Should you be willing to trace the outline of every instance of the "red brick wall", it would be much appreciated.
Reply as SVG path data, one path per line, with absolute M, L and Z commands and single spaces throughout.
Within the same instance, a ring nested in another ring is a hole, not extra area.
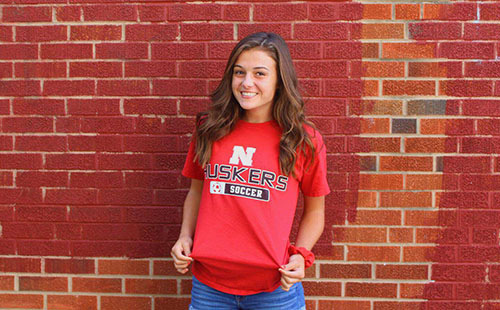
M 41 309 L 186 309 L 189 302 L 190 276 L 180 276 L 173 270 L 169 250 L 178 233 L 183 199 L 189 182 L 180 176 L 195 113 L 206 108 L 209 92 L 216 86 L 231 47 L 245 35 L 260 30 L 279 32 L 289 43 L 307 104 L 308 114 L 321 130 L 328 147 L 329 178 L 332 192 L 327 199 L 327 230 L 315 250 L 319 257 L 304 281 L 308 310 L 339 309 L 383 310 L 500 309 L 500 251 L 498 236 L 500 225 L 500 40 L 500 2 L 476 1 L 442 3 L 405 1 L 325 2 L 316 1 L 291 3 L 278 1 L 191 3 L 168 1 L 116 1 L 0 0 L 0 308 Z

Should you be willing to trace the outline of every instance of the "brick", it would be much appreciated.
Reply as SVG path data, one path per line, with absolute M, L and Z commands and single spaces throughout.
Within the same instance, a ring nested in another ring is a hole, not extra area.
M 316 4 L 309 4 L 309 19 L 312 20 L 324 21 L 341 20 L 346 20 L 350 21 L 355 20 L 359 20 L 363 18 L 368 18 L 364 16 L 365 12 L 370 13 L 366 6 L 360 3 L 320 3 Z M 370 7 L 373 9 L 376 7 Z
M 393 207 L 404 208 L 411 207 L 409 208 L 418 207 L 432 207 L 432 192 L 381 192 L 380 195 L 380 207 Z
M 145 189 L 129 189 L 125 190 L 113 189 L 103 189 L 99 191 L 98 202 L 102 204 L 113 204 L 136 205 L 151 204 L 153 197 L 153 191 Z
M 76 256 L 95 257 L 111 257 L 124 256 L 127 251 L 126 250 L 125 246 L 131 246 L 131 245 L 122 241 L 97 241 L 94 240 L 90 241 L 84 241 L 72 242 L 71 247 L 71 254 Z
M 451 59 L 494 59 L 494 43 L 462 42 L 444 42 L 440 44 L 438 52 L 438 57 L 441 57 Z
M 40 57 L 43 59 L 89 59 L 93 58 L 92 44 L 65 43 L 63 44 L 41 44 L 40 49 Z
M 460 39 L 462 35 L 462 27 L 461 23 L 453 22 L 445 23 L 424 22 L 420 23 L 408 23 L 409 31 L 409 38 L 416 40 L 453 40 Z
M 267 21 L 271 20 L 282 21 L 295 21 L 306 20 L 308 14 L 307 9 L 307 5 L 304 3 L 287 4 L 283 3 L 281 4 L 256 4 L 254 7 L 253 19 L 256 21 Z M 314 7 L 311 7 L 312 12 L 311 13 L 312 17 L 317 16 L 314 12 Z
M 72 172 L 70 178 L 70 187 L 93 188 L 112 188 L 123 187 L 123 177 L 121 172 L 93 172 L 89 173 L 83 172 Z
M 447 95 L 461 97 L 470 97 L 489 96 L 493 96 L 493 85 L 491 81 L 483 80 L 485 81 L 477 80 L 453 80 L 448 81 L 441 81 L 439 85 L 439 95 Z
M 409 228 L 390 228 L 389 231 L 389 242 L 392 243 L 412 243 L 413 241 L 413 229 Z
M 396 4 L 395 7 L 395 16 L 396 20 L 400 19 L 405 20 L 418 20 L 420 17 L 420 5 L 418 4 Z
M 125 62 L 125 77 L 161 77 L 176 76 L 176 66 L 175 62 L 155 61 L 150 62 Z M 191 75 L 195 75 L 198 73 L 191 73 Z M 218 75 L 222 77 L 222 74 Z
M 47 189 L 45 199 L 45 203 L 56 204 L 96 204 L 97 189 Z
M 70 62 L 69 65 L 69 77 L 95 77 L 99 78 L 114 77 L 122 77 L 122 64 L 118 62 Z
M 21 276 L 19 279 L 19 291 L 51 291 L 68 292 L 68 279 L 60 277 L 36 277 Z
M 148 59 L 148 45 L 145 43 L 126 43 L 96 43 L 95 46 L 96 51 L 95 53 L 97 59 Z
M 424 58 L 435 58 L 437 54 L 437 46 L 435 43 L 418 42 L 414 43 L 382 43 L 382 58 L 394 58 L 398 59 L 403 58 L 411 59 Z
M 183 96 L 203 96 L 207 95 L 208 91 L 207 86 L 207 81 L 204 79 L 170 79 L 166 80 L 153 80 L 153 95 Z
M 426 280 L 428 277 L 428 266 L 424 265 L 387 265 L 376 265 L 376 278 L 379 279 L 406 279 L 404 280 L 413 279 Z
M 7 204 L 33 203 L 42 203 L 42 196 L 41 189 L 37 188 L 4 188 L 0 190 L 1 195 L 0 198 L 0 203 Z
M 105 296 L 101 296 L 101 309 L 104 310 L 132 309 L 143 310 L 147 310 L 151 309 L 152 298 L 148 297 L 123 297 Z
M 177 109 L 176 100 L 168 99 L 143 99 L 140 98 L 136 99 L 125 99 L 124 104 L 124 114 L 140 115 L 144 114 L 159 115 L 172 115 L 177 113 Z M 180 113 L 185 114 L 186 110 Z M 181 111 L 182 111 L 182 101 L 181 103 Z
M 435 95 L 435 81 L 403 80 L 383 80 L 383 95 L 390 96 L 397 96 L 406 95 L 408 96 Z
M 230 4 L 226 5 L 222 5 L 223 13 L 223 20 L 228 21 L 249 21 L 250 17 L 250 6 L 246 4 Z
M 475 20 L 477 16 L 476 15 L 476 4 L 472 3 L 468 3 L 462 2 L 463 3 L 439 4 L 423 4 L 423 19 L 444 20 Z
M 233 25 L 227 24 L 216 24 L 196 23 L 191 24 L 181 24 L 180 32 L 182 40 L 206 41 L 215 40 L 233 40 L 233 31 L 234 33 Z
M 474 130 L 474 124 L 473 120 L 469 119 L 422 119 L 420 125 L 420 134 L 435 134 L 458 135 L 469 135 L 473 134 Z
M 431 279 L 439 281 L 462 281 L 469 282 L 484 281 L 486 274 L 486 267 L 483 265 L 477 265 L 471 264 L 467 265 L 463 264 L 433 264 L 431 269 L 432 271 Z
M 399 152 L 400 148 L 400 138 L 371 138 L 353 137 L 349 137 L 347 141 L 348 152 Z
M 206 48 L 204 43 L 192 43 L 181 42 L 177 43 L 151 43 L 151 56 L 153 60 L 164 59 L 170 60 L 185 59 L 201 59 L 206 57 Z M 142 57 L 147 59 L 147 45 L 146 48 L 146 57 Z
M 388 4 L 364 4 L 362 8 L 363 8 L 363 19 L 392 19 L 392 5 Z
M 318 309 L 321 310 L 327 310 L 331 309 L 342 310 L 356 309 L 361 310 L 369 310 L 371 309 L 370 302 L 368 301 L 345 300 L 344 300 L 319 300 L 318 303 L 319 301 Z M 307 307 L 308 310 L 311 307 Z
M 238 24 L 238 39 L 240 40 L 245 37 L 253 33 L 262 31 L 267 32 L 273 32 L 279 34 L 283 39 L 287 40 L 292 38 L 292 27 L 291 23 L 253 23 L 249 24 Z
M 380 165 L 379 169 L 382 171 L 432 171 L 433 164 L 432 158 L 428 157 L 401 156 L 400 156 L 380 156 Z
M 83 6 L 83 16 L 85 21 L 137 21 L 137 7 L 133 5 L 122 5 L 99 5 Z
M 344 79 L 323 79 L 322 84 L 324 96 L 333 97 L 339 97 L 344 98 L 349 97 L 360 98 L 363 94 L 364 87 L 363 81 L 355 79 L 348 79 L 350 80 Z
M 482 244 L 489 244 L 494 245 L 497 243 L 498 239 L 498 231 L 494 229 L 482 228 L 473 228 L 472 241 L 473 243 Z
M 409 210 L 405 212 L 405 221 L 404 225 L 419 226 L 432 226 L 451 225 L 457 222 L 456 214 L 449 212 L 441 211 L 439 212 L 427 210 L 423 211 L 419 210 Z
M 140 5 L 138 8 L 139 19 L 141 22 L 148 21 L 166 21 L 167 17 L 167 5 L 157 4 L 148 5 L 150 4 L 146 4 L 144 5 Z
M 62 169 L 91 170 L 95 169 L 96 163 L 96 158 L 95 154 L 47 154 L 46 156 L 45 169 Z
M 500 39 L 500 24 L 489 24 L 483 23 L 473 24 L 466 23 L 464 26 L 464 40 L 496 40 Z M 481 15 L 481 19 L 483 19 L 482 17 Z
M 0 115 L 9 115 L 10 113 L 10 104 L 9 100 L 0 100 Z
M 0 81 L 0 87 L 3 96 L 41 96 L 41 88 L 40 81 L 28 80 L 11 80 L 9 81 Z
M 32 133 L 37 132 L 53 132 L 54 128 L 52 118 L 38 117 L 7 117 L 3 119 L 2 126 L 4 132 L 28 132 Z
M 52 22 L 52 8 L 49 6 L 16 6 L 14 7 L 4 7 L 3 9 L 2 20 L 5 22 L 31 22 L 29 23 L 38 22 Z
M 458 189 L 458 177 L 451 175 L 444 175 L 438 174 L 434 175 L 424 174 L 408 174 L 406 177 L 406 183 L 405 188 L 409 190 L 436 190 L 445 188 L 448 190 Z
M 465 62 L 465 76 L 472 77 L 500 77 L 500 62 L 494 61 L 486 61 L 481 63 L 473 62 Z
M 134 131 L 134 121 L 132 118 L 124 117 L 88 117 L 81 120 L 81 132 L 104 133 L 126 133 Z
M 402 102 L 398 100 L 363 100 L 355 99 L 351 101 L 350 100 L 348 106 L 350 115 L 402 115 Z
M 458 102 L 451 100 L 410 100 L 407 104 L 407 115 L 449 115 L 458 114 Z
M 67 107 L 69 115 L 120 115 L 120 104 L 119 100 L 115 99 L 68 99 Z
M 173 24 L 166 24 L 162 25 L 156 24 L 150 24 L 146 25 L 125 25 L 125 39 L 128 41 L 173 41 L 178 35 L 177 25 Z
M 204 3 L 206 4 L 201 3 L 199 4 L 175 4 L 168 7 L 168 21 L 183 21 L 220 20 L 222 17 L 222 7 L 220 4 Z
M 302 40 L 347 40 L 349 36 L 349 25 L 342 23 L 321 23 L 317 24 L 309 23 L 298 23 L 294 25 L 294 35 L 295 39 Z
M 115 135 L 105 135 L 101 134 L 97 136 L 69 136 L 68 139 L 69 151 L 100 151 L 119 152 L 123 150 L 122 143 L 123 137 Z
M 13 68 L 12 64 L 8 63 L 0 63 L 0 78 L 9 78 L 13 77 Z
M 95 83 L 93 80 L 48 80 L 44 82 L 43 91 L 43 95 L 48 96 L 75 96 L 90 95 L 94 95 Z
M 17 243 L 17 255 L 35 255 L 46 256 L 50 255 L 59 256 L 67 256 L 70 254 L 68 242 L 64 241 L 57 241 L 49 240 L 51 241 L 29 240 L 18 240 Z
M 460 182 L 461 187 L 466 190 L 497 190 L 500 179 L 498 175 L 462 175 Z
M 73 292 L 88 292 L 111 293 L 122 293 L 122 283 L 121 279 L 93 278 L 82 278 L 76 277 L 72 278 L 72 282 Z
M 31 223 L 27 224 L 23 223 L 4 223 L 2 226 L 2 235 L 4 238 L 21 239 L 52 239 L 54 236 L 53 225 L 41 224 Z
M 346 296 L 355 297 L 374 297 L 387 298 L 396 297 L 397 293 L 397 284 L 379 283 L 360 283 L 348 282 L 345 289 L 346 291 Z
M 81 274 L 91 274 L 95 273 L 95 264 L 94 260 L 86 259 L 51 259 L 47 258 L 45 261 L 45 272 L 50 273 L 58 273 Z
M 405 36 L 404 31 L 404 24 L 400 23 L 387 23 L 389 24 L 377 23 L 371 24 L 367 23 L 363 23 L 361 29 L 361 38 L 364 39 L 404 39 Z
M 441 245 L 451 245 L 456 244 L 458 245 L 468 243 L 469 238 L 469 234 L 468 229 L 460 228 L 448 228 L 444 229 L 426 228 L 419 228 L 417 231 L 417 243 L 437 243 Z
M 16 41 L 21 42 L 32 42 L 55 41 L 63 41 L 67 40 L 67 26 L 17 26 L 16 29 Z
M 0 270 L 3 272 L 27 273 L 41 273 L 41 260 L 38 258 L 30 258 L 8 257 L 0 258 Z
M 327 62 L 319 61 L 296 61 L 295 66 L 297 74 L 297 77 L 302 78 L 309 77 L 313 78 L 332 77 L 348 77 L 348 63 L 344 61 L 325 61 Z
M 326 42 L 322 45 L 324 45 L 324 59 L 361 59 L 363 56 L 363 45 L 359 42 L 346 41 L 348 42 Z M 374 55 L 370 58 L 378 57 Z
M 477 130 L 479 134 L 494 135 L 500 135 L 500 128 L 498 128 L 500 121 L 500 120 L 495 118 L 493 119 L 482 119 L 478 120 L 477 126 Z
M 70 40 L 81 41 L 93 41 L 100 40 L 98 41 L 121 40 L 122 38 L 122 26 L 102 25 L 87 25 L 83 26 L 77 25 L 79 26 L 71 26 L 70 33 Z M 130 40 L 127 35 L 127 40 Z
M 159 298 L 154 298 L 154 301 L 155 309 L 166 309 L 169 307 L 171 307 L 179 309 L 185 309 L 189 307 L 190 302 L 190 298 L 168 297 L 157 297 Z
M 447 61 L 445 62 L 409 62 L 408 67 L 408 76 L 413 77 L 446 77 L 450 78 L 455 77 L 462 77 L 462 63 L 455 61 Z
M 80 21 L 81 19 L 81 7 L 77 6 L 62 6 L 60 7 L 55 7 L 55 12 L 57 21 L 63 21 L 61 22 L 68 21 Z
M 49 309 L 60 310 L 70 309 L 78 309 L 97 310 L 97 296 L 81 296 L 83 295 L 75 296 L 53 295 L 48 295 L 47 300 L 47 304 Z
M 0 307 L 5 308 L 26 308 L 39 309 L 43 309 L 43 299 L 44 299 L 43 295 L 27 294 L 0 294 Z
M 12 105 L 14 114 L 19 115 L 61 115 L 65 114 L 64 100 L 52 99 L 15 99 Z
M 11 26 L 0 26 L 0 41 L 11 42 L 13 41 L 13 27 Z
M 144 96 L 149 95 L 149 81 L 145 80 L 99 80 L 97 84 L 97 95 L 116 96 Z
M 164 133 L 165 131 L 165 127 L 163 123 L 162 125 L 162 119 L 155 117 L 140 117 L 136 119 L 136 132 L 138 133 L 153 134 L 157 134 Z
M 320 274 L 321 278 L 349 279 L 356 278 L 371 278 L 371 265 L 367 264 L 320 264 Z
M 375 62 L 367 61 L 362 63 L 362 75 L 366 77 L 404 77 L 405 73 L 405 67 L 404 62 Z
M 219 61 L 214 61 L 213 60 L 209 61 L 184 62 L 179 64 L 179 71 L 178 76 L 184 78 L 218 78 L 223 75 L 225 66 L 225 62 Z M 203 72 L 199 72 L 199 67 L 203 67 Z
M 42 62 L 38 63 L 34 62 L 24 62 L 22 63 L 15 63 L 14 67 L 15 69 L 15 76 L 22 78 L 41 78 L 39 77 L 49 78 L 66 77 L 66 63 L 62 62 Z
M 14 290 L 14 277 L 12 276 L 1 276 L 0 279 L 0 289 L 5 291 L 10 290 Z
M 15 59 L 38 59 L 38 48 L 36 44 L 5 44 L 0 46 L 0 59 L 4 59 L 8 60 Z
M 35 171 L 18 171 L 16 177 L 16 185 L 22 187 L 63 187 L 67 186 L 68 182 L 68 172 L 57 172 Z
M 98 272 L 100 274 L 127 275 L 149 275 L 149 268 L 150 262 L 146 261 L 136 260 L 99 260 L 98 267 L 99 265 Z M 175 294 L 176 292 L 172 293 Z
M 302 282 L 304 289 L 304 293 L 308 296 L 341 296 L 341 283 L 333 282 L 317 281 L 313 281 L 303 280 Z
M 7 171 L 5 172 L 0 172 L 0 186 L 12 186 L 13 184 L 13 172 Z
M 386 189 L 390 189 L 394 190 L 399 189 L 403 189 L 403 179 L 402 175 L 396 174 L 360 174 L 359 177 L 359 189 L 367 190 L 370 189 L 375 190 Z
M 151 169 L 151 155 L 147 154 L 98 154 L 98 169 L 107 170 L 119 170 L 123 169 L 130 170 L 147 170 Z
M 335 242 L 354 243 L 381 243 L 386 242 L 387 231 L 383 228 L 369 228 L 347 227 L 342 228 L 338 227 L 339 228 L 333 228 L 333 233 Z
M 457 140 L 453 138 L 413 138 L 409 137 L 405 139 L 405 153 L 432 153 L 436 152 L 443 153 L 452 153 L 456 152 L 457 148 Z
M 349 221 L 354 225 L 401 225 L 401 211 L 383 210 L 358 210 L 356 213 L 356 219 Z
M 485 153 L 487 154 L 494 153 L 493 149 L 495 141 L 490 138 L 469 138 L 463 137 L 460 152 L 465 153 Z
M 66 207 L 39 206 L 21 206 L 16 207 L 15 213 L 15 217 L 17 221 L 42 222 L 49 222 L 60 221 L 58 222 L 66 221 L 67 214 Z
M 79 206 L 77 207 L 73 206 L 69 211 L 69 221 L 73 222 L 84 223 L 100 223 L 98 222 L 107 223 L 118 223 L 122 221 L 122 217 L 120 209 L 116 207 L 98 207 L 100 208 Z
M 470 100 L 462 100 L 462 111 L 463 115 L 484 116 L 500 116 L 500 100 L 481 100 L 474 99 Z
M 147 295 L 156 294 L 177 294 L 177 281 L 174 279 L 125 279 L 125 292 L 128 294 L 149 294 Z
M 492 20 L 494 21 L 498 20 L 498 16 L 500 15 L 500 5 L 497 3 L 481 3 L 479 5 L 481 20 Z

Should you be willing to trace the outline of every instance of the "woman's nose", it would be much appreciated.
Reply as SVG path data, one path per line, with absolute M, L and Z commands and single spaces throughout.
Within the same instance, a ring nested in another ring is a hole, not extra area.
M 253 86 L 253 81 L 252 77 L 248 74 L 246 74 L 244 78 L 242 83 L 244 87 L 249 87 Z

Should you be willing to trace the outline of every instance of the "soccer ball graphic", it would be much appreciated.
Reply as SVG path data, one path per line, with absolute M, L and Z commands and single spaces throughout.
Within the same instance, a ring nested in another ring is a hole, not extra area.
M 221 193 L 222 189 L 221 183 L 220 185 L 218 182 L 212 182 L 211 185 L 211 192 L 214 193 Z

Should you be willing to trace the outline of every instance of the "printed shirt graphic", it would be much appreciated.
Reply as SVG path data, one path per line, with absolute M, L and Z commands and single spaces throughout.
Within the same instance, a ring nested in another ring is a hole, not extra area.
M 210 163 L 203 169 L 194 161 L 194 140 L 191 144 L 183 171 L 183 176 L 204 180 L 203 189 L 192 251 L 193 264 L 192 272 L 201 282 L 215 289 L 231 294 L 245 295 L 274 290 L 280 285 L 280 275 L 278 268 L 288 262 L 289 236 L 295 212 L 299 189 L 307 196 L 322 196 L 328 194 L 329 190 L 326 179 L 326 152 L 320 134 L 307 127 L 317 149 L 316 160 L 311 166 L 306 167 L 302 155 L 298 158 L 296 168 L 297 177 L 280 175 L 278 159 L 281 130 L 276 121 L 261 123 L 250 123 L 240 120 L 231 133 L 213 144 Z

